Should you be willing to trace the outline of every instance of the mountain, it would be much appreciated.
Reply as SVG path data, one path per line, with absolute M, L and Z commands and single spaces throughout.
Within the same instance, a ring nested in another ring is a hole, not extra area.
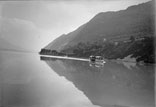
M 10 51 L 23 52 L 31 52 L 33 51 L 23 48 L 19 47 L 21 46 L 16 46 L 11 43 L 5 39 L 1 37 L 0 38 L 0 51 Z
M 17 48 L 18 47 L 14 46 L 2 38 L 0 38 L 0 49 L 3 50 L 11 50 L 9 49 L 13 50 L 16 50 Z
M 59 37 L 53 41 L 47 46 L 43 49 L 47 49 L 45 50 L 41 50 L 41 54 L 45 52 L 43 51 L 50 50 L 55 50 L 62 53 L 69 54 L 75 57 L 83 57 L 87 58 L 91 55 L 100 55 L 108 59 L 123 59 L 126 57 L 134 57 L 138 63 L 139 62 L 141 61 L 147 63 L 151 63 L 155 62 L 155 54 L 154 46 L 155 46 L 154 42 L 155 38 L 154 33 L 155 19 L 154 21 L 155 16 L 154 11 L 154 1 L 150 1 L 148 2 L 137 5 L 132 6 L 127 8 L 126 10 L 122 10 L 114 12 L 113 11 L 107 12 L 102 12 L 98 14 L 87 23 L 81 26 L 76 30 L 66 35 L 63 35 Z
M 47 46 L 44 48 L 49 49 L 61 50 L 69 47 L 77 44 L 80 42 L 89 42 L 91 43 L 96 41 L 101 42 L 102 42 L 104 38 L 108 39 L 125 37 L 134 36 L 138 36 L 142 34 L 144 35 L 148 35 L 153 33 L 154 31 L 154 10 L 152 5 L 153 1 L 151 1 L 149 2 L 133 6 L 130 7 L 125 10 L 123 10 L 115 12 L 102 12 L 98 14 L 92 19 L 87 23 L 83 25 L 76 30 L 66 35 L 63 35 L 59 37 L 52 42 Z
M 59 50 L 61 50 L 63 46 L 65 46 L 72 40 L 76 37 L 85 26 L 85 24 L 81 26 L 76 30 L 72 32 L 67 35 L 64 34 L 57 38 L 52 42 L 45 47 L 45 49 Z

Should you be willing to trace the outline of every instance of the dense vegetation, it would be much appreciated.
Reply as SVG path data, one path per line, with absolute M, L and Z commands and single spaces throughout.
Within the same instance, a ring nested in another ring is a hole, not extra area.
M 147 37 L 141 38 L 138 40 L 137 41 L 134 37 L 130 37 L 130 39 L 126 41 L 115 42 L 109 41 L 104 41 L 103 43 L 97 42 L 92 43 L 92 44 L 88 42 L 86 43 L 81 43 L 81 42 L 74 46 L 67 49 L 63 50 L 60 52 L 59 52 L 55 50 L 42 49 L 40 53 L 41 54 L 49 55 L 62 56 L 78 57 L 83 58 L 87 58 L 91 55 L 98 55 L 102 56 L 107 59 L 118 59 L 118 58 L 122 59 L 126 57 L 127 56 L 131 55 L 132 58 L 136 58 L 137 63 L 138 62 L 151 63 L 155 63 L 155 58 L 154 41 L 154 37 L 150 36 L 152 37 Z
M 42 50 L 38 53 L 44 55 L 48 55 L 61 56 L 65 56 L 67 54 L 59 52 L 55 51 L 57 50 L 44 49 L 40 49 Z
M 132 36 L 129 41 L 123 42 L 116 42 L 106 41 L 102 43 L 97 42 L 91 43 L 93 44 L 87 43 L 81 43 L 81 42 L 76 45 L 65 50 L 62 50 L 63 53 L 66 53 L 73 52 L 73 55 L 76 57 L 80 57 L 87 58 L 91 55 L 99 55 L 104 57 L 108 59 L 118 59 L 118 58 L 122 59 L 127 56 L 131 55 L 132 58 L 136 58 L 136 61 L 139 62 L 141 61 L 145 63 L 153 63 L 155 62 L 155 58 L 154 41 L 154 37 L 145 37 L 138 40 L 135 40 Z

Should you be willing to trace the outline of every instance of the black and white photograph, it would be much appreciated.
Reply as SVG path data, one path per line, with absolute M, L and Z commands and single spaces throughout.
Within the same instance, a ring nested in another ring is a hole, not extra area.
M 0 107 L 155 107 L 156 103 L 155 96 L 156 82 L 155 78 L 156 60 L 156 39 L 155 26 L 156 0 L 0 0 Z

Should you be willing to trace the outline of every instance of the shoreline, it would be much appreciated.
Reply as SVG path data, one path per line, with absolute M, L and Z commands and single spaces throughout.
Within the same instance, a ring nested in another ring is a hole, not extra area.
M 55 55 L 41 54 L 39 53 L 40 56 L 52 58 L 65 59 L 69 59 L 73 60 L 72 59 L 77 60 L 81 59 L 80 60 L 82 59 L 82 61 L 89 61 L 89 58 L 84 57 L 80 57 L 68 56 L 59 56 Z M 118 63 L 125 63 L 123 62 L 128 63 L 135 63 L 141 65 L 156 65 L 156 63 L 146 63 L 141 61 L 139 62 L 132 60 L 130 60 L 126 59 L 128 60 L 122 59 L 105 59 L 107 58 L 103 59 L 106 61 L 110 61 Z

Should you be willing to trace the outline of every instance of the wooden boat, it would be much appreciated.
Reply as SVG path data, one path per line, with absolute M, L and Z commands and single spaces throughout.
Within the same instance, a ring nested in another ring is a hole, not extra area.
M 105 62 L 103 57 L 101 56 L 94 56 L 92 54 L 89 58 L 90 62 L 99 63 L 99 64 L 103 63 L 104 65 Z

